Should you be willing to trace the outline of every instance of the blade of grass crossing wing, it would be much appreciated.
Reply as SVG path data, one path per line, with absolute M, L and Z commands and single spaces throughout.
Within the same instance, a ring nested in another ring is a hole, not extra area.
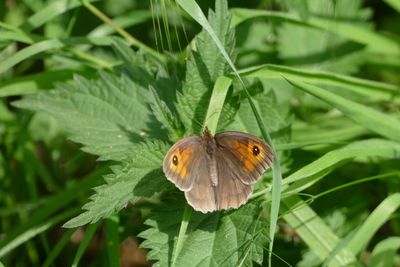
M 207 126 L 212 134 L 215 134 L 217 128 L 218 122 L 225 100 L 227 93 L 232 82 L 232 79 L 225 77 L 219 77 L 216 82 L 213 89 L 205 121 L 204 127 Z M 172 261 L 171 265 L 174 266 L 178 256 L 182 248 L 184 241 L 188 224 L 191 216 L 192 209 L 186 203 L 185 209 L 178 236 L 176 246 L 173 253 Z
M 223 105 L 230 86 L 232 82 L 232 79 L 224 76 L 218 78 L 215 84 L 213 89 L 212 94 L 206 116 L 205 123 L 213 135 L 216 131 L 217 127 L 219 118 L 222 111 Z
M 376 133 L 393 140 L 400 141 L 400 121 L 393 117 L 365 106 L 349 100 L 321 88 L 300 82 L 299 81 L 287 80 L 291 85 L 316 97 L 326 102 L 339 110 L 344 114 L 356 122 Z
M 79 246 L 74 258 L 73 262 L 71 266 L 73 267 L 77 267 L 81 258 L 93 237 L 96 231 L 98 226 L 99 226 L 99 222 L 98 222 L 94 224 L 90 224 L 87 228 L 83 239 L 80 245 Z
M 272 166 L 273 170 L 273 176 L 272 197 L 270 226 L 269 233 L 270 237 L 269 254 L 269 264 L 271 267 L 271 261 L 274 237 L 279 211 L 281 191 L 281 174 L 279 161 L 269 134 L 253 102 L 247 89 L 236 68 L 214 31 L 207 20 L 201 9 L 194 0 L 177 0 L 177 3 L 195 20 L 209 33 L 221 53 L 222 54 L 241 83 L 249 101 L 253 112 L 254 113 L 264 139 L 268 140 L 275 156 L 274 161 Z

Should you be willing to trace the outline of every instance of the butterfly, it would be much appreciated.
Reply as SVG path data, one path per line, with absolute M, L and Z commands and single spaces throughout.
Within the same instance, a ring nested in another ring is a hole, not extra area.
M 229 131 L 218 133 L 214 137 L 206 127 L 202 136 L 191 136 L 181 139 L 170 148 L 163 160 L 163 170 L 168 180 L 175 184 L 177 188 L 184 192 L 187 202 L 196 210 L 204 213 L 233 208 L 237 208 L 247 201 L 252 192 L 252 186 L 271 165 L 274 157 L 271 147 L 261 139 L 253 135 L 241 132 Z

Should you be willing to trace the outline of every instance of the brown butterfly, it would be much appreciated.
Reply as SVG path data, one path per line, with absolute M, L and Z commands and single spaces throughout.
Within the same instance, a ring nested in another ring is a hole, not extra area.
M 233 208 L 237 208 L 246 202 L 252 192 L 252 184 L 259 179 L 264 172 L 272 163 L 273 159 L 273 155 L 271 147 L 261 139 L 257 137 L 246 133 L 230 131 L 220 133 L 213 136 L 206 127 L 202 137 L 196 136 L 192 136 L 184 138 L 173 145 L 164 158 L 163 165 L 163 170 L 168 180 L 172 181 L 182 192 L 183 190 L 188 203 L 196 210 L 204 213 L 219 210 Z

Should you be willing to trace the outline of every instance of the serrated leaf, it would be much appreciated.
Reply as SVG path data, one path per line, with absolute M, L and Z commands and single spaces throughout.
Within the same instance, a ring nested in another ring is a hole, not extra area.
M 165 102 L 161 100 L 156 91 L 152 88 L 151 89 L 154 97 L 154 101 L 151 105 L 151 106 L 153 113 L 157 119 L 168 132 L 171 140 L 177 140 L 181 138 L 182 138 L 183 134 L 182 129 L 183 131 L 182 126 L 180 122 L 177 118 L 177 117 L 173 115 L 171 111 Z
M 196 37 L 195 46 L 195 50 L 193 50 L 187 63 L 186 75 L 182 93 L 178 95 L 177 110 L 188 134 L 201 132 L 206 113 L 211 92 L 215 82 L 218 77 L 223 76 L 229 72 L 229 65 L 219 51 L 209 33 L 204 30 Z M 209 22 L 230 57 L 232 58 L 234 46 L 234 32 L 230 27 L 231 16 L 227 10 L 227 5 L 226 1 L 216 1 L 216 5 L 215 12 L 209 10 Z
M 149 197 L 153 194 L 165 188 L 168 184 L 161 169 L 163 157 L 169 146 L 159 141 L 153 141 L 134 145 L 133 152 L 133 156 L 125 160 L 121 165 L 112 166 L 112 173 L 104 177 L 106 184 L 93 188 L 96 192 L 90 199 L 91 201 L 83 206 L 84 212 L 66 223 L 63 227 L 75 227 L 89 223 L 93 223 L 103 218 L 105 218 L 125 207 L 130 201 L 134 201 L 142 197 Z
M 261 264 L 263 259 L 264 249 L 268 241 L 268 222 L 264 216 L 268 213 L 262 212 L 260 203 L 254 202 L 250 202 L 237 210 L 207 214 L 195 212 L 192 214 L 182 249 L 177 257 L 176 266 L 252 266 L 253 261 Z M 142 243 L 142 247 L 151 249 L 148 255 L 148 259 L 152 260 L 156 260 L 155 266 L 169 266 L 171 260 L 170 256 L 174 245 L 175 239 L 178 233 L 184 208 L 183 209 L 184 200 L 182 194 L 180 194 L 165 202 L 163 207 L 155 211 L 154 216 L 145 223 L 151 227 L 138 235 L 146 240 Z
M 67 130 L 71 135 L 72 140 L 84 145 L 83 150 L 99 156 L 101 160 L 120 160 L 126 157 L 129 150 L 135 142 L 139 142 L 143 137 L 156 136 L 160 135 L 160 125 L 154 123 L 151 112 L 147 103 L 151 100 L 151 92 L 146 88 L 141 87 L 134 81 L 125 76 L 117 77 L 103 72 L 99 80 L 89 80 L 80 76 L 75 77 L 74 82 L 58 84 L 55 90 L 28 96 L 21 100 L 13 103 L 18 107 L 47 112 L 55 117 L 58 121 L 60 126 Z

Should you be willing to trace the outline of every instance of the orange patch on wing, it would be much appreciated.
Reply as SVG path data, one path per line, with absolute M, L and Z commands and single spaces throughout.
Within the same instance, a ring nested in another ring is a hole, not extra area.
M 173 153 L 172 154 L 169 160 L 170 160 L 170 168 L 173 172 L 178 174 L 181 179 L 186 180 L 187 178 L 188 173 L 187 164 L 189 163 L 191 155 L 192 155 L 192 149 L 190 148 L 186 148 L 182 150 L 177 150 Z M 177 159 L 177 165 L 176 165 L 172 162 L 175 155 Z
M 264 150 L 262 146 L 260 144 L 249 141 L 247 144 L 242 142 L 237 141 L 235 142 L 234 143 L 234 147 L 237 152 L 241 155 L 240 161 L 243 163 L 243 167 L 248 171 L 250 172 L 254 170 L 256 165 L 260 162 L 261 162 L 264 157 Z M 253 146 L 257 146 L 259 150 L 259 154 L 254 156 L 253 151 Z

